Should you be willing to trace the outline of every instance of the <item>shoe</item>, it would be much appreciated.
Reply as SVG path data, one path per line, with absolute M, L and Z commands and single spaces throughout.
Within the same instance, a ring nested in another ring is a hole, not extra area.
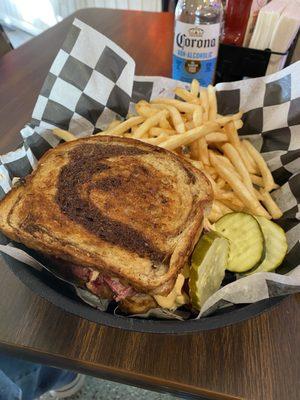
M 37 400 L 57 400 L 67 398 L 75 394 L 81 389 L 84 384 L 85 378 L 85 376 L 81 374 L 77 374 L 76 378 L 73 381 L 57 390 L 52 390 L 39 397 L 39 399 Z

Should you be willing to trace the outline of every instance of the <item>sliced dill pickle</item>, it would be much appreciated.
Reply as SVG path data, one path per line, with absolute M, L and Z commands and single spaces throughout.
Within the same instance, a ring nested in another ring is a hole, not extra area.
M 216 222 L 215 229 L 229 240 L 230 246 L 230 250 L 227 269 L 233 272 L 243 273 L 257 266 L 262 262 L 264 255 L 264 238 L 262 230 L 258 222 L 255 217 L 249 214 L 241 212 L 234 212 L 225 215 Z
M 265 256 L 263 260 L 260 265 L 249 272 L 249 273 L 260 272 L 271 272 L 275 270 L 282 263 L 285 256 L 287 252 L 288 247 L 287 242 L 286 235 L 282 228 L 277 224 L 271 221 L 264 217 L 256 216 L 256 218 L 260 225 L 264 236 L 265 242 Z
M 202 306 L 209 297 L 219 289 L 225 274 L 229 253 L 229 244 L 228 240 L 217 232 L 211 231 L 201 237 L 196 246 L 192 255 L 189 283 L 190 295 L 192 306 L 196 309 L 200 310 Z

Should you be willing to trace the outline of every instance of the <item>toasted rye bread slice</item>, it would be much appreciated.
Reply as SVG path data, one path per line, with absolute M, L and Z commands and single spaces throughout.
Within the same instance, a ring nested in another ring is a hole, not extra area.
M 187 161 L 164 149 L 131 139 L 105 136 L 96 136 L 65 143 L 47 152 L 41 159 L 36 169 L 26 180 L 24 184 L 12 190 L 0 203 L 0 230 L 10 238 L 45 254 L 120 277 L 141 292 L 153 294 L 167 294 L 173 286 L 178 273 L 186 262 L 201 232 L 204 213 L 209 210 L 212 199 L 212 190 L 207 178 Z

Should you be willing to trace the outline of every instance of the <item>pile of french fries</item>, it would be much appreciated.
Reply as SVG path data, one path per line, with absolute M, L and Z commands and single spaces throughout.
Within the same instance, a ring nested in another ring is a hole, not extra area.
M 140 100 L 135 107 L 137 115 L 128 117 L 125 121 L 114 120 L 105 130 L 97 135 L 107 135 L 129 137 L 159 146 L 174 152 L 186 158 L 197 168 L 205 174 L 211 183 L 214 194 L 214 202 L 208 219 L 212 224 L 224 215 L 233 211 L 244 211 L 254 215 L 264 216 L 270 219 L 279 219 L 283 214 L 269 193 L 277 187 L 265 161 L 261 155 L 248 140 L 239 140 L 238 131 L 243 125 L 241 112 L 231 115 L 222 116 L 218 114 L 215 89 L 211 85 L 206 88 L 200 88 L 198 80 L 193 80 L 189 91 L 179 87 L 175 89 L 175 93 L 179 99 L 163 98 L 156 98 L 149 102 Z M 54 134 L 67 141 L 77 139 L 69 132 L 54 128 Z

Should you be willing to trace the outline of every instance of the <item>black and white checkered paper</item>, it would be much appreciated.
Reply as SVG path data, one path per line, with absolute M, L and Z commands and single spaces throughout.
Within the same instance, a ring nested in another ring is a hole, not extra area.
M 110 40 L 78 19 L 75 19 L 64 43 L 54 60 L 34 108 L 31 122 L 20 131 L 24 144 L 17 150 L 0 156 L 0 198 L 11 189 L 13 178 L 26 176 L 33 170 L 38 160 L 46 151 L 59 143 L 59 139 L 52 134 L 52 127 L 58 127 L 71 131 L 76 137 L 84 137 L 103 130 L 115 118 L 124 119 L 128 113 L 134 113 L 134 104 L 142 99 L 149 100 L 156 97 L 174 97 L 174 88 L 179 85 L 186 88 L 190 85 L 162 77 L 134 77 L 135 62 L 127 53 Z M 216 309 L 232 304 L 256 302 L 265 298 L 292 293 L 300 292 L 300 182 L 300 61 L 273 75 L 238 82 L 217 84 L 218 112 L 224 115 L 243 111 L 244 126 L 239 130 L 240 135 L 247 137 L 264 156 L 271 170 L 275 180 L 281 187 L 271 194 L 284 212 L 283 217 L 278 222 L 284 229 L 287 235 L 289 251 L 278 273 L 260 273 L 244 278 L 239 279 L 225 286 L 207 300 L 200 315 L 208 315 Z M 5 252 L 8 240 L 2 237 L 1 251 Z M 11 243 L 9 253 L 13 255 Z

